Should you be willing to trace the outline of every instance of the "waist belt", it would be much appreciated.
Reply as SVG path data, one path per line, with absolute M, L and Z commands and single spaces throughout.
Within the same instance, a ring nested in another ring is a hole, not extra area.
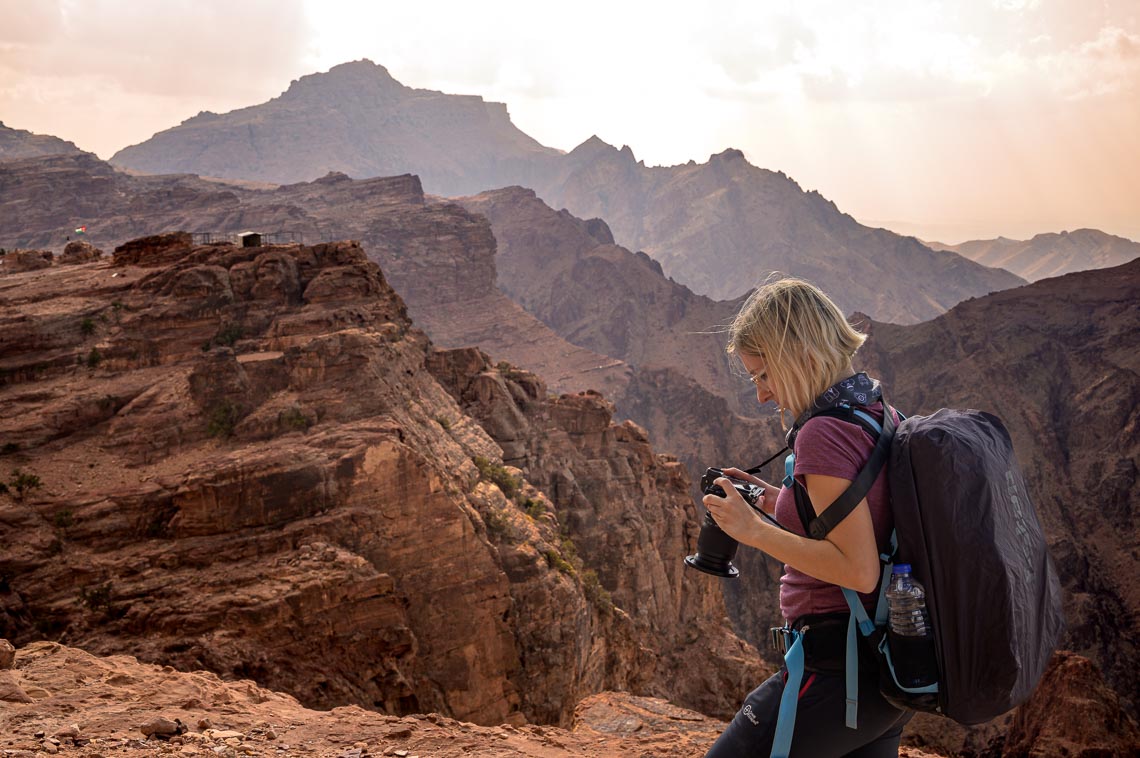
M 802 638 L 801 644 L 804 670 L 817 673 L 836 674 L 845 672 L 847 632 L 848 620 L 845 614 L 818 614 L 799 617 L 790 626 L 771 628 L 772 645 L 782 655 L 786 654 L 794 641 L 792 633 L 797 631 Z

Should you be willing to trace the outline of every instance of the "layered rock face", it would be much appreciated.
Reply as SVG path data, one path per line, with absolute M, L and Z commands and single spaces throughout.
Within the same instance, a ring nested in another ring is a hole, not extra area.
M 571 536 L 576 552 L 619 608 L 629 608 L 639 639 L 653 638 L 656 653 L 640 662 L 642 676 L 652 672 L 658 683 L 653 693 L 719 716 L 731 715 L 741 694 L 755 685 L 763 674 L 755 649 L 743 647 L 729 631 L 728 619 L 717 581 L 685 568 L 682 559 L 696 543 L 700 513 L 691 495 L 686 468 L 672 457 L 654 454 L 645 431 L 629 420 L 615 426 L 612 405 L 596 392 L 547 397 L 545 385 L 534 375 L 505 367 L 493 368 L 485 355 L 472 348 L 437 354 L 428 364 L 442 383 L 503 449 L 503 461 L 524 471 L 527 479 L 548 496 L 566 533 Z
M 955 245 L 926 243 L 934 249 L 952 251 L 984 265 L 1005 269 L 1029 281 L 1033 281 L 1094 268 L 1105 268 L 1121 265 L 1140 256 L 1140 243 L 1093 229 L 1080 229 L 1070 232 L 1039 234 L 1028 240 L 1016 240 L 1001 238 L 969 241 Z
M 339 65 L 324 73 L 310 75 L 293 82 L 285 93 L 266 103 L 220 115 L 204 112 L 137 145 L 118 151 L 110 161 L 120 166 L 156 174 L 186 172 L 209 176 L 283 183 L 313 180 L 333 170 L 361 178 L 414 172 L 421 177 L 430 191 L 443 194 L 465 194 L 514 182 L 540 169 L 559 153 L 538 143 L 512 125 L 505 104 L 485 102 L 481 97 L 452 95 L 407 87 L 394 80 L 384 67 L 363 60 Z
M 991 270 L 958 256 L 930 250 L 913 238 L 863 226 L 815 191 L 806 193 L 788 176 L 750 165 L 739 150 L 727 150 L 700 164 L 647 168 L 627 147 L 619 150 L 594 137 L 564 157 L 549 182 L 535 186 L 539 196 L 554 207 L 566 207 L 577 216 L 605 218 L 617 242 L 633 250 L 643 250 L 659 262 L 666 274 L 700 294 L 723 300 L 738 297 L 765 280 L 773 270 L 808 279 L 828 292 L 846 313 L 861 311 L 883 321 L 913 323 L 933 318 L 961 300 L 1022 284 L 1023 280 L 1007 272 Z
M 493 384 L 508 394 L 478 406 L 524 424 L 494 426 L 490 436 L 439 383 L 424 366 L 450 365 L 469 392 L 498 371 L 435 354 L 378 268 L 355 243 L 259 248 L 180 245 L 178 238 L 155 238 L 116 251 L 116 259 L 7 276 L 0 284 L 0 401 L 5 468 L 18 469 L 0 506 L 5 553 L 0 558 L 0 635 L 21 643 L 48 635 L 99 653 L 129 652 L 149 661 L 255 679 L 322 708 L 351 702 L 393 713 L 433 711 L 482 722 L 525 720 L 567 723 L 579 698 L 609 687 L 675 694 L 713 712 L 730 712 L 744 683 L 759 675 L 754 652 L 730 634 L 715 592 L 691 593 L 667 561 L 692 550 L 692 510 L 682 467 L 656 457 L 638 429 L 612 425 L 607 405 L 595 395 L 564 399 L 545 410 L 545 389 L 536 378 Z M 656 559 L 644 535 L 626 530 L 635 550 L 594 549 L 605 524 L 625 519 L 613 494 L 642 495 L 640 518 L 661 541 Z M 647 594 L 634 561 L 655 561 Z M 574 470 L 573 486 L 547 474 L 544 465 Z M 529 466 L 526 477 L 500 466 L 504 458 Z M 711 648 L 724 663 L 698 666 Z M 529 411 L 550 422 L 527 421 Z

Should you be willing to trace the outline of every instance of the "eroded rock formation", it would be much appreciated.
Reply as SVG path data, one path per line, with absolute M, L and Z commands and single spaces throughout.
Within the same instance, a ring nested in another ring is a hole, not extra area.
M 396 714 L 430 710 L 484 723 L 527 720 L 566 724 L 581 696 L 613 688 L 676 695 L 711 712 L 729 713 L 742 687 L 760 673 L 753 652 L 732 635 L 715 592 L 693 592 L 680 575 L 680 556 L 692 548 L 693 505 L 681 465 L 658 459 L 635 426 L 613 426 L 606 402 L 592 394 L 548 403 L 539 379 L 494 383 L 482 355 L 435 353 L 377 267 L 356 243 L 263 248 L 192 246 L 155 238 L 116 251 L 117 260 L 7 276 L 0 285 L 0 401 L 4 464 L 39 480 L 0 498 L 0 527 L 7 550 L 0 558 L 0 634 L 20 642 L 49 636 L 100 653 L 130 652 L 144 660 L 254 679 L 321 708 L 352 702 Z M 507 394 L 478 405 L 506 419 L 488 434 L 424 366 L 450 364 L 455 379 Z M 640 500 L 624 551 L 605 537 L 635 498 Z M 549 472 L 573 470 L 573 488 Z M 722 663 L 705 665 L 711 649 Z

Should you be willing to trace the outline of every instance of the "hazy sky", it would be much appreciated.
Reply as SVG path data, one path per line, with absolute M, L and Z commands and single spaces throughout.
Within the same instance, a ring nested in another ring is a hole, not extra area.
M 493 2 L 341 2 L 320 0 L 0 0 L 0 120 L 8 126 L 62 137 L 105 157 L 204 110 L 222 112 L 265 101 L 285 90 L 294 78 L 367 56 L 406 85 L 505 101 L 517 126 L 544 144 L 568 151 L 594 133 L 615 146 L 626 144 L 649 165 L 682 163 L 736 146 L 756 165 L 786 172 L 806 189 L 816 189 L 862 221 L 945 241 L 1002 235 L 1016 237 L 1089 226 L 1140 240 L 1140 0 L 920 0 L 681 2 Z

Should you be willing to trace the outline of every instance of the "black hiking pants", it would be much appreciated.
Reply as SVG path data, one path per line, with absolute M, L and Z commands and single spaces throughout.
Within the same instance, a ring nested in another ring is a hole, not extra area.
M 851 729 L 845 726 L 846 700 L 846 683 L 844 674 L 804 671 L 789 758 L 822 758 L 844 756 L 851 758 L 897 758 L 902 728 L 913 716 L 913 711 L 899 710 L 883 699 L 879 692 L 875 672 L 861 677 L 858 707 L 858 729 Z M 782 669 L 752 692 L 728 726 L 706 754 L 705 758 L 767 758 L 771 752 L 787 671 Z

